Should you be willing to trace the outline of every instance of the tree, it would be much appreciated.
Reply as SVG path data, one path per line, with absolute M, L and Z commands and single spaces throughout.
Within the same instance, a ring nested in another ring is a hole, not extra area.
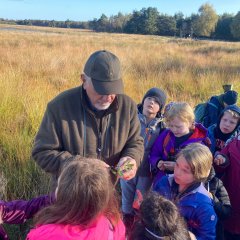
M 177 12 L 179 13 L 174 14 L 174 18 L 176 22 L 176 24 L 177 32 L 176 32 L 178 36 L 182 37 L 183 35 L 183 31 L 182 27 L 183 29 L 184 18 L 184 14 L 181 12 Z
M 195 34 L 199 36 L 203 36 L 210 37 L 211 35 L 214 31 L 217 23 L 218 17 L 218 16 L 216 13 L 216 12 L 210 4 L 206 3 L 201 6 L 198 11 L 198 16 L 193 22 L 193 30 Z
M 231 31 L 231 26 L 230 28 L 233 19 L 233 15 L 231 14 L 224 13 L 223 15 L 219 17 L 216 27 L 215 32 L 214 34 L 216 38 L 221 39 L 225 39 L 229 40 L 233 38 Z
M 230 26 L 232 35 L 233 35 L 234 39 L 239 40 L 240 40 L 240 10 L 233 19 L 232 22 Z
M 168 36 L 173 36 L 175 35 L 177 31 L 176 24 L 176 19 L 174 17 L 166 15 L 160 15 L 158 19 L 158 33 L 159 35 Z
M 159 14 L 156 8 L 148 7 L 150 8 L 144 9 L 142 11 L 141 21 L 142 23 L 142 33 L 145 34 L 154 35 L 152 34 L 157 34 L 158 30 L 158 26 L 157 28 Z
M 140 11 L 134 11 L 130 19 L 127 23 L 125 29 L 126 32 L 129 33 L 133 33 L 148 34 L 152 35 L 153 34 L 157 34 L 158 28 L 157 26 L 159 13 L 158 12 L 156 8 L 149 7 L 148 9 L 144 8 Z

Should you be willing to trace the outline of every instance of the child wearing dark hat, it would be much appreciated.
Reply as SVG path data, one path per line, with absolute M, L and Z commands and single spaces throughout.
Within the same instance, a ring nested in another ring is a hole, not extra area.
M 162 112 L 164 108 L 166 101 L 166 96 L 165 92 L 158 88 L 150 88 L 146 93 L 143 98 L 142 103 L 138 105 L 138 114 L 139 120 L 141 124 L 141 135 L 144 140 L 144 146 L 145 150 L 143 159 L 135 177 L 130 180 L 125 180 L 121 179 L 120 181 L 122 192 L 122 206 L 123 218 L 128 231 L 129 228 L 130 230 L 133 223 L 135 214 L 135 209 L 139 209 L 139 203 L 141 199 L 150 188 L 152 183 L 150 167 L 148 160 L 148 156 L 151 148 L 154 142 L 159 134 L 165 127 L 162 116 Z
M 224 147 L 227 140 L 237 135 L 239 130 L 240 120 L 240 109 L 238 106 L 234 105 L 230 105 L 225 108 L 224 109 L 218 118 L 218 122 L 215 124 L 211 125 L 208 129 L 208 137 L 209 137 L 211 141 L 211 145 L 210 150 L 214 155 L 217 151 L 221 151 Z
M 212 96 L 209 101 L 210 104 L 207 104 L 206 111 L 206 116 L 204 117 L 203 124 L 206 128 L 212 125 L 213 124 L 217 123 L 218 118 L 224 108 L 230 105 L 233 105 L 237 103 L 238 95 L 239 94 L 235 91 L 231 90 L 227 91 L 225 93 L 218 96 Z

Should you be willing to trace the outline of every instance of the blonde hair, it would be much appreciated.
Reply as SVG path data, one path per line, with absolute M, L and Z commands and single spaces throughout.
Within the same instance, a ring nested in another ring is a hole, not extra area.
M 169 110 L 166 115 L 166 121 L 168 125 L 170 121 L 171 121 L 176 117 L 177 117 L 183 121 L 189 123 L 189 124 L 194 123 L 194 119 L 195 119 L 193 108 L 187 103 L 185 102 L 176 102 L 178 103 L 174 103 Z
M 178 153 L 177 157 L 182 156 L 183 156 L 189 165 L 196 181 L 201 182 L 205 181 L 209 175 L 212 164 L 213 157 L 211 152 L 208 147 L 202 144 L 198 143 L 191 143 L 184 148 Z

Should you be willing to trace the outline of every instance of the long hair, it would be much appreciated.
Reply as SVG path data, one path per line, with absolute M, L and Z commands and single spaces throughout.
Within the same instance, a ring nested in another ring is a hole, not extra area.
M 142 220 L 135 224 L 133 231 L 130 237 L 130 240 L 153 240 L 157 239 L 170 240 L 191 240 L 184 221 L 180 216 L 177 206 L 169 200 L 165 198 L 159 194 L 155 192 L 150 192 L 146 198 L 145 198 L 140 207 L 140 219 Z
M 88 226 L 93 222 L 102 214 L 106 216 L 111 221 L 114 226 L 120 218 L 119 210 L 114 188 L 110 178 L 109 170 L 100 160 L 96 159 L 81 158 L 79 157 L 68 165 L 62 172 L 58 180 L 58 185 L 56 191 L 56 202 L 52 205 L 45 208 L 38 213 L 35 218 L 35 224 L 40 225 L 54 223 L 61 224 L 81 225 L 83 228 Z

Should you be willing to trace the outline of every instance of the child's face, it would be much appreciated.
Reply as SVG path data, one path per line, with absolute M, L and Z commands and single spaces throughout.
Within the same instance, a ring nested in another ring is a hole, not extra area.
M 229 112 L 225 112 L 222 117 L 220 123 L 219 127 L 222 133 L 227 134 L 232 132 L 236 127 L 238 123 L 238 119 L 232 116 Z
M 143 114 L 145 115 L 154 114 L 156 115 L 160 109 L 160 107 L 158 103 L 154 97 L 148 97 L 146 98 L 145 99 L 143 105 Z
M 194 181 L 194 176 L 190 167 L 185 158 L 181 155 L 177 158 L 176 163 L 174 169 L 174 178 L 176 183 L 179 184 L 179 188 L 183 191 L 184 190 L 191 185 Z
M 186 122 L 177 117 L 175 117 L 170 121 L 169 122 L 168 128 L 169 126 L 169 128 L 173 133 L 176 137 L 181 137 L 189 133 L 190 131 L 191 124 L 188 122 Z

